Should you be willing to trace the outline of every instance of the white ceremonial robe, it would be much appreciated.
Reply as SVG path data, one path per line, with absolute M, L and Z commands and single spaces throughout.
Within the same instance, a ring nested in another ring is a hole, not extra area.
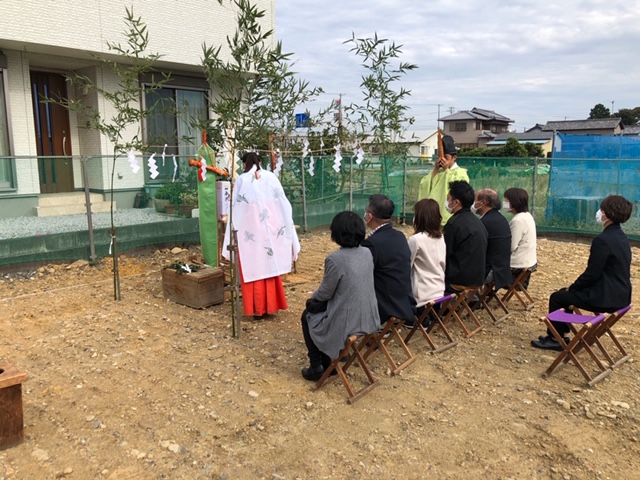
M 244 282 L 250 282 L 281 275 L 291 272 L 292 261 L 297 259 L 300 246 L 292 216 L 292 208 L 277 177 L 272 173 L 254 166 L 250 171 L 238 176 L 233 190 L 232 207 L 232 218 L 234 227 L 237 231 L 239 256 Z M 229 260 L 229 247 L 231 226 L 228 222 L 221 254 Z

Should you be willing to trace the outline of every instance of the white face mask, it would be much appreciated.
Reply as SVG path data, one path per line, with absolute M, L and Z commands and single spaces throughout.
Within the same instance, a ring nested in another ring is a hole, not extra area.
M 605 224 L 607 219 L 602 210 L 598 210 L 596 213 L 595 218 L 596 222 L 601 225 L 603 225 Z
M 449 202 L 447 200 L 447 203 L 445 205 L 445 209 L 446 209 L 448 213 L 453 213 L 453 208 L 451 207 Z
M 478 210 L 475 205 L 475 203 L 471 205 L 470 209 L 472 213 L 478 215 Z
M 504 200 L 502 206 L 503 209 L 509 211 L 507 210 L 511 210 L 511 206 L 509 201 L 508 200 Z

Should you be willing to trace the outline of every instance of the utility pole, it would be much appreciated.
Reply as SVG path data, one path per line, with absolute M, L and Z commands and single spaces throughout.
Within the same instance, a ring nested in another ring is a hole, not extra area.
M 614 112 L 614 102 L 612 99 L 611 104 L 611 116 L 613 116 Z

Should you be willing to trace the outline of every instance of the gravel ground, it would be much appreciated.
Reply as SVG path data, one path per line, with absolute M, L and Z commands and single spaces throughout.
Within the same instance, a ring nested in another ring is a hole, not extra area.
M 50 217 L 41 217 L 29 216 L 0 219 L 0 240 L 69 232 L 84 231 L 88 229 L 86 214 L 78 214 Z M 114 214 L 114 222 L 116 227 L 121 226 L 177 220 L 179 217 L 158 213 L 153 208 L 137 209 L 118 209 Z M 92 218 L 94 229 L 110 228 L 111 223 L 110 212 L 93 213 Z
M 160 249 L 140 255 L 127 255 L 120 264 L 122 300 L 114 300 L 111 259 L 104 259 L 94 266 L 84 263 L 46 265 L 29 278 L 0 278 L 0 361 L 9 361 L 29 376 L 23 386 L 24 442 L 0 452 L 0 480 L 245 480 L 345 479 L 406 480 L 427 479 L 450 480 L 602 480 L 637 479 L 640 454 L 640 321 L 638 317 L 640 248 L 633 246 L 633 309 L 616 326 L 616 336 L 633 356 L 594 387 L 588 387 L 579 369 L 569 364 L 543 379 L 542 375 L 557 354 L 530 348 L 530 340 L 545 332 L 540 322 L 550 293 L 571 282 L 584 270 L 590 244 L 538 238 L 538 264 L 529 291 L 537 301 L 531 310 L 524 310 L 517 300 L 509 302 L 510 318 L 496 324 L 482 311 L 483 330 L 467 339 L 457 324 L 450 328 L 459 345 L 435 354 L 423 338 L 414 338 L 408 346 L 417 359 L 398 375 L 392 375 L 388 359 L 380 353 L 370 356 L 372 372 L 379 385 L 352 406 L 346 403 L 347 394 L 339 378 L 317 390 L 299 374 L 308 361 L 300 327 L 300 314 L 310 293 L 318 287 L 326 255 L 336 249 L 326 229 L 299 235 L 302 247 L 296 271 L 283 278 L 289 308 L 265 319 L 241 318 L 240 338 L 232 338 L 230 302 L 199 310 L 164 299 L 161 269 L 170 263 L 188 260 L 201 252 L 195 244 L 186 249 Z M 355 365 L 348 372 L 355 389 L 364 385 L 362 370 Z M 394 359 L 404 360 L 402 348 L 392 339 L 388 347 Z M 582 362 L 591 374 L 599 370 L 583 350 Z M 447 340 L 433 331 L 438 346 Z M 411 227 L 398 227 L 409 236 Z

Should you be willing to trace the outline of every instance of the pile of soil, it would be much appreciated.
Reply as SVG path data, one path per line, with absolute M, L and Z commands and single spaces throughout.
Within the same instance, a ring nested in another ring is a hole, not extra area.
M 632 359 L 591 389 L 571 364 L 545 379 L 541 376 L 556 354 L 531 348 L 529 341 L 545 331 L 538 319 L 545 313 L 549 293 L 570 283 L 585 267 L 590 245 L 540 238 L 538 247 L 539 265 L 529 288 L 538 303 L 528 312 L 512 301 L 510 318 L 494 326 L 485 315 L 485 329 L 441 354 L 431 354 L 422 338 L 409 345 L 419 359 L 395 377 L 381 354 L 371 362 L 380 386 L 353 405 L 346 404 L 346 392 L 338 380 L 317 391 L 299 375 L 307 360 L 298 320 L 305 301 L 322 279 L 324 257 L 335 248 L 325 231 L 301 235 L 302 252 L 295 272 L 285 278 L 289 310 L 260 321 L 242 317 L 240 338 L 232 338 L 230 302 L 198 311 L 163 299 L 160 269 L 176 261 L 189 261 L 200 254 L 197 248 L 156 251 L 152 254 L 120 257 L 122 299 L 115 302 L 110 258 L 93 267 L 81 261 L 70 265 L 49 265 L 37 271 L 0 276 L 0 360 L 13 363 L 30 376 L 23 386 L 25 429 L 24 443 L 0 452 L 0 479 L 234 479 L 385 478 L 606 479 L 637 478 L 640 444 L 638 363 Z M 640 348 L 638 310 L 632 309 L 616 328 L 620 339 L 634 356 Z M 639 250 L 633 247 L 634 304 L 640 305 L 638 282 Z

